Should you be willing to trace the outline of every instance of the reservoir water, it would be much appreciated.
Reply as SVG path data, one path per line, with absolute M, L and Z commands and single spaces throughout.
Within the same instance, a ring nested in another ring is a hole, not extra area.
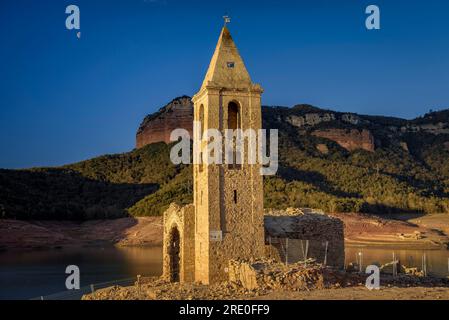
M 65 282 L 67 275 L 64 271 L 68 265 L 77 265 L 80 270 L 80 277 L 81 287 L 99 283 L 134 277 L 138 275 L 153 276 L 162 274 L 162 247 L 128 247 L 122 248 L 106 247 L 104 248 L 84 248 L 23 251 L 24 252 L 12 251 L 0 252 L 0 299 L 29 299 L 65 291 Z M 423 254 L 426 254 L 428 274 L 446 278 L 449 274 L 448 268 L 449 250 L 407 250 L 399 248 L 363 248 L 346 246 L 346 264 L 356 261 L 356 257 L 361 251 L 363 258 L 363 266 L 376 263 L 383 264 L 392 261 L 393 251 L 403 265 L 421 267 Z
M 449 276 L 449 250 L 418 250 L 390 247 L 358 247 L 346 246 L 345 251 L 345 264 L 348 265 L 349 263 L 359 261 L 356 257 L 362 255 L 362 267 L 366 269 L 366 266 L 371 264 L 382 265 L 393 261 L 393 253 L 402 265 L 409 267 L 418 267 L 421 271 L 423 264 L 423 260 L 425 261 L 428 275 L 445 278 Z
M 127 247 L 123 248 L 106 247 L 102 248 L 83 248 L 24 251 L 19 252 L 13 251 L 0 252 L 0 299 L 28 299 L 48 295 L 67 290 L 65 286 L 66 277 L 65 270 L 68 265 L 77 265 L 80 270 L 80 286 L 84 287 L 93 284 L 134 277 L 138 275 L 154 276 L 162 274 L 162 247 Z

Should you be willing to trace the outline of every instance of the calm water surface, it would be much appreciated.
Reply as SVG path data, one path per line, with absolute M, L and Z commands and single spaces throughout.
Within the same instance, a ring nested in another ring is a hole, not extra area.
M 42 250 L 26 252 L 8 251 L 0 253 L 0 299 L 27 299 L 65 291 L 65 282 L 66 278 L 65 269 L 67 265 L 75 264 L 80 268 L 81 278 L 81 287 L 92 284 L 134 277 L 139 274 L 144 275 L 160 275 L 162 271 L 162 248 L 158 247 L 144 248 L 131 247 L 123 248 L 105 247 L 107 248 L 86 248 L 50 250 Z M 422 255 L 426 254 L 428 272 L 432 275 L 444 277 L 449 275 L 448 264 L 449 250 L 412 250 L 396 249 L 391 247 L 385 248 L 363 248 L 346 246 L 346 264 L 356 261 L 356 255 L 362 251 L 364 266 L 375 263 L 383 264 L 392 261 L 392 253 L 394 252 L 403 265 L 421 267 Z
M 80 269 L 80 275 L 81 287 L 92 284 L 133 277 L 137 275 L 160 275 L 162 271 L 162 248 L 158 247 L 142 248 L 131 247 L 125 248 L 105 247 L 107 248 L 86 248 L 28 251 L 21 252 L 13 251 L 0 252 L 0 299 L 27 299 L 47 295 L 66 290 L 65 285 L 66 276 L 65 269 L 67 265 L 77 265 Z
M 355 256 L 362 252 L 362 263 L 365 267 L 371 264 L 384 264 L 393 261 L 393 252 L 402 265 L 409 267 L 417 267 L 421 270 L 423 256 L 425 253 L 427 262 L 427 270 L 429 275 L 440 277 L 445 277 L 449 276 L 449 250 L 406 250 L 408 249 L 390 247 L 386 248 L 364 248 L 347 246 L 345 249 L 346 258 L 345 259 L 346 264 L 357 261 Z

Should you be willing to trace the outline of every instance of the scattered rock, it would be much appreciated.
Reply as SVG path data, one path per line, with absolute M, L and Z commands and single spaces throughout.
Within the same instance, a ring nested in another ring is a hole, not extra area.
M 328 154 L 329 152 L 329 150 L 326 144 L 317 144 L 316 149 L 317 147 L 317 150 L 323 154 Z

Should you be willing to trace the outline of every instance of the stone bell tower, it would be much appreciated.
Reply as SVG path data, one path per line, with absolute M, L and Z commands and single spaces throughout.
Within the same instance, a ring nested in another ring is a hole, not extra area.
M 260 164 L 248 164 L 248 158 L 244 156 L 242 164 L 194 164 L 195 245 L 195 281 L 207 284 L 228 279 L 228 259 L 249 259 L 264 256 L 263 178 L 260 172 Z M 194 132 L 194 140 L 199 143 L 201 152 L 206 152 L 207 141 L 201 140 L 202 133 L 209 128 L 218 129 L 224 137 L 224 129 L 252 129 L 256 130 L 261 129 L 261 95 L 263 91 L 259 85 L 253 84 L 235 44 L 226 25 L 222 30 L 205 78 L 199 91 L 193 98 L 194 106 L 194 120 L 201 122 L 200 129 Z

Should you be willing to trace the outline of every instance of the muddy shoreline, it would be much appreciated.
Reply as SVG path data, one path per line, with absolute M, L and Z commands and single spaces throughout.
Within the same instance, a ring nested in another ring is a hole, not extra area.
M 121 246 L 162 246 L 162 217 L 141 217 L 135 218 L 129 217 L 112 220 L 94 220 L 82 222 L 62 221 L 36 221 L 0 220 L 0 251 L 20 250 L 58 249 L 72 247 Z M 447 249 L 449 242 L 449 215 L 441 214 L 422 216 L 397 216 L 401 220 L 369 215 L 348 213 L 335 213 L 330 215 L 340 218 L 344 222 L 345 232 L 345 243 L 352 246 L 369 247 L 386 247 L 391 246 L 415 249 Z
M 38 250 L 83 247 L 112 246 L 138 246 L 142 247 L 151 246 L 158 246 L 162 245 L 162 219 L 159 217 L 145 217 L 133 218 L 129 217 L 112 220 L 94 220 L 82 222 L 62 221 L 30 221 L 8 220 L 0 220 L 0 251 L 11 250 Z

